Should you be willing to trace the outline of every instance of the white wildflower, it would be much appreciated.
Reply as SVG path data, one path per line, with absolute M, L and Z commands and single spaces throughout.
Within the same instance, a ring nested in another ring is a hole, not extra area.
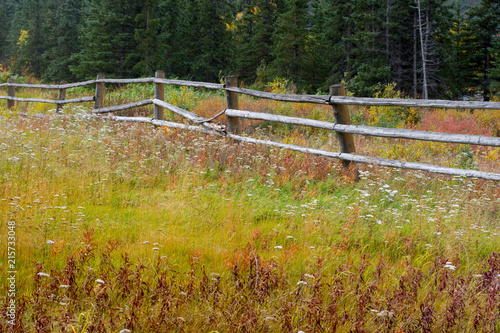
M 456 269 L 456 266 L 453 265 L 452 262 L 447 261 L 444 267 L 445 268 L 447 268 L 453 271 Z
M 384 310 L 377 313 L 377 316 L 384 317 L 392 317 L 394 313 L 391 311 Z

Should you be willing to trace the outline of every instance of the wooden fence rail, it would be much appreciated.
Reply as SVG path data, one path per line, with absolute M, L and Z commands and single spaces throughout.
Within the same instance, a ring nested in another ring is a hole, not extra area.
M 467 135 L 354 125 L 350 125 L 347 105 L 403 107 L 500 110 L 500 102 L 393 99 L 347 97 L 343 85 L 331 86 L 330 95 L 299 95 L 270 93 L 237 87 L 237 77 L 227 77 L 224 84 L 165 79 L 163 72 L 157 71 L 154 78 L 128 79 L 107 79 L 102 75 L 98 75 L 97 79 L 78 83 L 53 85 L 18 84 L 11 80 L 0 87 L 8 87 L 8 96 L 0 96 L 0 99 L 7 99 L 9 109 L 16 101 L 28 102 L 52 103 L 57 105 L 57 114 L 61 105 L 70 103 L 95 102 L 89 116 L 121 121 L 149 123 L 155 126 L 163 126 L 184 129 L 222 136 L 238 141 L 273 146 L 333 158 L 341 159 L 347 168 L 350 162 L 375 164 L 383 166 L 417 170 L 460 176 L 482 178 L 500 181 L 500 173 L 494 173 L 445 167 L 421 163 L 408 162 L 356 155 L 352 134 L 360 135 L 415 140 L 500 147 L 500 138 L 474 135 Z M 335 131 L 339 138 L 341 152 L 334 152 L 240 136 L 241 128 L 238 119 L 249 119 L 260 120 L 325 129 Z M 205 119 L 195 114 L 164 101 L 164 85 L 175 85 L 226 91 L 227 101 L 227 108 L 210 119 Z M 238 94 L 286 102 L 332 105 L 336 123 L 273 114 L 239 110 L 238 103 Z M 155 83 L 155 98 L 119 105 L 103 107 L 104 87 L 105 83 L 116 84 Z M 15 88 L 31 88 L 60 90 L 58 100 L 15 97 Z M 154 118 L 109 116 L 105 114 L 153 104 L 154 106 Z M 84 97 L 65 100 L 65 90 L 86 85 L 96 85 L 95 96 Z M 180 115 L 196 125 L 186 125 L 163 120 L 163 113 L 165 109 Z M 209 122 L 223 113 L 228 119 L 228 130 Z
M 81 103 L 82 102 L 90 102 L 94 101 L 94 97 L 93 96 L 89 97 L 84 97 L 66 100 L 51 100 L 47 99 L 29 98 L 23 98 L 7 96 L 0 96 L 0 99 L 5 99 L 9 101 L 30 102 L 46 103 L 59 104 Z
M 285 124 L 299 125 L 331 130 L 336 132 L 370 136 L 406 139 L 450 143 L 465 144 L 489 146 L 500 147 L 500 138 L 474 135 L 465 135 L 422 131 L 403 129 L 386 128 L 357 125 L 346 125 L 322 121 L 300 118 L 284 116 L 272 114 L 238 110 L 227 109 L 224 113 L 228 116 L 257 120 L 262 120 L 282 123 Z

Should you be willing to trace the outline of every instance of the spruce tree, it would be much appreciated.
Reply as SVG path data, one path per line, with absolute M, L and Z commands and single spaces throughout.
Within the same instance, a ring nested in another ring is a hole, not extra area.
M 236 42 L 237 68 L 238 73 L 241 79 L 251 81 L 256 80 L 258 71 L 265 71 L 265 67 L 271 63 L 273 59 L 271 52 L 272 42 L 272 36 L 274 32 L 274 24 L 277 14 L 277 4 L 269 0 L 249 0 L 244 2 L 235 22 L 236 30 L 235 38 Z M 260 76 L 259 80 L 267 80 Z
M 46 49 L 43 55 L 44 61 L 46 65 L 42 78 L 45 81 L 55 82 L 64 81 L 71 81 L 76 79 L 75 75 L 70 71 L 70 66 L 75 66 L 75 60 L 70 57 L 80 51 L 80 42 L 78 37 L 81 21 L 82 0 L 48 0 L 51 15 L 47 15 L 45 22 L 47 26 L 47 32 Z
M 351 0 L 341 1 L 334 1 L 322 0 L 320 5 L 317 6 L 317 11 L 321 11 L 320 18 L 321 18 L 315 26 L 315 32 L 319 41 L 321 56 L 325 59 L 326 75 L 326 79 L 322 88 L 328 90 L 329 85 L 341 83 L 344 79 L 344 74 L 351 71 L 350 63 L 353 47 L 352 41 L 353 23 L 351 18 L 352 6 Z
M 158 4 L 159 22 L 158 40 L 161 44 L 163 51 L 159 60 L 160 65 L 168 74 L 188 79 L 203 80 L 214 82 L 219 80 L 220 76 L 231 71 L 234 60 L 233 53 L 234 48 L 232 32 L 229 28 L 232 21 L 233 13 L 232 1 L 227 0 L 160 0 Z
M 473 70 L 473 75 L 470 79 L 481 93 L 485 101 L 489 100 L 492 92 L 492 85 L 499 77 L 495 77 L 497 72 L 496 66 L 498 50 L 498 36 L 500 33 L 500 0 L 482 0 L 478 7 L 472 8 L 468 11 L 468 23 L 471 48 L 468 51 L 468 61 Z
M 11 28 L 11 44 L 13 48 L 12 57 L 12 70 L 17 74 L 32 74 L 36 77 L 40 77 L 44 70 L 45 64 L 42 56 L 44 52 L 46 33 L 45 34 L 44 16 L 47 12 L 46 4 L 44 0 L 22 0 L 17 4 Z
M 462 13 L 462 9 L 460 4 L 456 3 L 453 10 L 454 15 L 452 28 L 449 35 L 449 41 L 448 58 L 446 70 L 447 75 L 443 77 L 449 90 L 449 97 L 456 98 L 466 95 L 472 84 L 470 79 L 473 75 L 473 70 L 468 60 L 468 56 L 470 53 L 472 46 L 470 42 L 471 40 L 470 29 L 468 29 L 465 14 Z
M 276 76 L 290 79 L 301 87 L 305 83 L 303 79 L 307 66 L 308 56 L 308 46 L 310 41 L 308 39 L 308 0 L 284 0 L 281 12 L 276 21 L 275 28 L 275 32 L 272 38 L 272 52 L 274 59 L 272 64 L 273 70 Z
M 314 1 L 312 5 L 311 12 L 313 20 L 311 24 L 310 35 L 313 39 L 314 43 L 311 52 L 309 52 L 313 58 L 310 64 L 314 72 L 316 87 L 316 91 L 328 92 L 331 84 L 341 82 L 341 76 L 337 79 L 330 79 L 331 71 L 333 62 L 331 53 L 332 47 L 332 41 L 327 37 L 332 28 L 329 23 L 330 23 L 329 18 L 333 15 L 330 11 L 330 1 L 324 0 Z
M 227 0 L 194 0 L 193 13 L 193 22 L 194 40 L 192 41 L 190 54 L 191 60 L 191 64 L 190 68 L 193 78 L 213 82 L 219 81 L 220 78 L 231 71 L 233 67 L 233 54 L 234 48 L 232 31 L 228 29 L 228 25 L 232 20 L 231 2 Z
M 134 73 L 133 69 L 141 56 L 137 53 L 137 41 L 135 37 L 135 18 L 140 12 L 142 3 L 123 0 L 85 0 L 84 5 L 84 20 L 81 32 L 81 51 L 70 59 L 76 63 L 69 68 L 78 78 L 83 79 L 93 78 L 98 73 L 107 74 L 108 77 L 131 77 Z
M 418 32 L 418 22 L 414 20 L 417 13 L 415 0 L 345 0 L 343 1 L 326 1 L 317 8 L 323 7 L 322 11 L 328 14 L 322 16 L 323 26 L 313 28 L 320 41 L 321 52 L 327 60 L 328 75 L 324 86 L 344 81 L 357 96 L 371 96 L 376 88 L 391 82 L 396 82 L 398 89 L 416 96 L 422 92 L 422 50 Z M 429 77 L 428 84 L 431 93 L 436 95 L 442 91 L 443 85 L 442 75 L 447 53 L 448 42 L 446 36 L 450 30 L 446 22 L 451 20 L 443 0 L 424 0 L 422 6 L 427 24 L 424 39 L 424 53 L 427 57 L 426 62 L 426 73 Z
M 137 43 L 137 52 L 139 56 L 139 61 L 134 66 L 134 71 L 140 75 L 150 76 L 157 69 L 161 67 L 161 54 L 165 51 L 159 38 L 160 32 L 160 22 L 158 16 L 156 15 L 158 7 L 158 0 L 145 0 L 142 10 L 135 18 L 137 28 L 135 30 L 134 37 Z
M 9 37 L 11 26 L 11 21 L 14 16 L 15 10 L 16 5 L 14 1 L 10 0 L 0 0 L 0 54 L 0 63 L 7 62 L 7 61 L 12 49 L 12 46 L 9 42 Z
M 491 87 L 491 94 L 497 94 L 497 98 L 500 91 L 500 36 L 498 33 L 494 38 L 491 49 L 493 61 L 492 63 L 492 67 L 490 71 Z
M 389 66 L 385 51 L 386 50 L 383 25 L 386 17 L 385 13 L 385 7 L 382 0 L 360 0 L 353 3 L 351 9 L 351 17 L 353 29 L 352 35 L 349 37 L 353 47 L 352 53 L 349 61 L 350 71 L 346 73 L 348 82 L 348 86 L 356 95 L 363 96 L 369 96 L 373 94 L 374 88 L 380 84 L 388 83 L 391 76 L 391 70 Z
M 194 22 L 193 5 L 193 0 L 188 0 L 184 1 L 178 0 L 160 0 L 158 7 L 160 29 L 158 39 L 162 45 L 163 51 L 160 55 L 160 68 L 164 69 L 167 74 L 183 78 L 190 78 L 191 72 L 191 61 L 193 61 L 191 52 L 194 41 L 194 36 L 196 32 L 193 28 Z
M 383 15 L 382 32 L 382 42 L 383 53 L 387 64 L 391 70 L 391 76 L 388 81 L 397 83 L 397 90 L 410 92 L 412 85 L 412 54 L 414 29 L 413 25 L 412 4 L 407 0 L 386 0 L 380 4 Z
M 322 90 L 328 92 L 324 84 L 327 77 L 328 67 L 325 59 L 325 55 L 323 45 L 321 45 L 321 32 L 326 20 L 323 3 L 321 1 L 316 2 L 309 2 L 306 14 L 306 46 L 304 51 L 305 59 L 303 63 L 303 70 L 301 76 L 302 83 L 300 88 L 305 91 L 311 93 L 316 93 Z

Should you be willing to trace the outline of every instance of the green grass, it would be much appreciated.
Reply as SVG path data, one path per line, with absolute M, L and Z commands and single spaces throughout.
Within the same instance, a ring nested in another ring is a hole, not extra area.
M 337 161 L 178 131 L 88 119 L 74 107 L 74 118 L 21 118 L 4 110 L 0 120 L 0 206 L 2 245 L 9 221 L 16 221 L 16 283 L 19 314 L 18 331 L 117 332 L 124 328 L 145 332 L 170 331 L 328 331 L 335 326 L 338 331 L 415 331 L 440 329 L 494 331 L 500 302 L 493 290 L 498 283 L 492 275 L 500 273 L 494 251 L 499 249 L 500 194 L 498 183 L 364 166 L 360 166 L 360 179 L 356 182 L 343 173 Z M 6 249 L 0 251 L 0 281 L 6 281 L 8 271 Z M 10 328 L 2 316 L 0 329 Z M 445 262 L 450 261 L 456 270 L 449 269 Z

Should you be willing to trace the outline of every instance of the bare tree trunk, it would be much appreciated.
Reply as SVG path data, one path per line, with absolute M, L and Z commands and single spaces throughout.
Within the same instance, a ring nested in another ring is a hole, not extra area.
M 389 18 L 390 10 L 390 0 L 387 0 L 386 5 L 386 15 L 385 34 L 386 51 L 386 55 L 388 59 L 390 57 L 389 44 L 390 44 L 389 39 L 389 32 L 390 16 Z
M 413 83 L 414 99 L 417 99 L 418 95 L 418 88 L 417 61 L 418 54 L 417 45 L 417 35 L 416 30 L 415 28 L 414 30 L 414 37 L 413 35 L 414 42 L 413 63 Z M 414 27 L 416 28 L 417 24 L 417 18 L 415 14 L 414 16 Z
M 293 58 L 294 62 L 292 70 L 293 72 L 293 78 L 295 82 L 298 82 L 299 62 L 298 57 L 299 59 L 299 48 L 297 42 L 298 36 L 294 36 L 296 41 L 293 45 Z M 297 7 L 295 7 L 294 14 L 294 22 L 297 27 L 298 22 L 297 15 Z
M 347 63 L 346 71 L 349 72 L 351 71 L 350 60 L 352 51 L 351 32 L 351 21 L 349 20 L 347 24 L 347 33 L 346 52 L 346 65 Z M 347 17 L 351 17 L 352 13 L 351 12 L 351 6 L 348 6 L 348 13 Z M 351 4 L 351 1 L 349 1 L 349 4 Z
M 421 11 L 421 1 L 417 0 L 418 18 L 418 24 L 420 36 L 421 49 L 422 65 L 423 79 L 423 83 L 422 98 L 424 99 L 428 99 L 428 86 L 427 79 L 426 58 L 426 54 L 424 46 L 424 38 L 423 27 Z M 429 24 L 428 21 L 427 24 Z

